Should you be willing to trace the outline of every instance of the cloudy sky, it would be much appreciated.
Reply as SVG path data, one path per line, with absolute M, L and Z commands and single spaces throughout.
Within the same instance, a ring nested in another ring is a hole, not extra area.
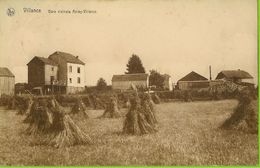
M 9 68 L 16 75 L 16 82 L 27 82 L 27 63 L 35 56 L 46 57 L 56 51 L 62 51 L 77 55 L 86 63 L 86 85 L 95 85 L 99 77 L 103 77 L 110 85 L 113 74 L 121 74 L 125 72 L 128 59 L 134 53 L 140 56 L 146 70 L 156 69 L 162 73 L 169 73 L 175 82 L 188 73 L 194 71 L 209 78 L 208 65 L 212 65 L 212 75 L 214 79 L 219 71 L 223 70 L 244 69 L 257 78 L 257 0 L 164 0 L 144 0 L 140 1 L 134 0 L 106 1 L 100 0 L 92 1 L 68 0 L 42 1 L 38 0 L 24 1 L 0 0 L 0 66 Z M 97 12 L 84 14 L 66 13 L 48 14 L 48 10 L 91 10 Z M 41 13 L 25 13 L 23 8 L 41 9 Z M 16 13 L 12 16 L 7 15 L 7 8 L 14 8 Z

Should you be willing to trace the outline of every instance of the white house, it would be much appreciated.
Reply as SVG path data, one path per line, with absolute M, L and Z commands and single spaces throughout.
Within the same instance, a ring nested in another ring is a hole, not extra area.
M 68 53 L 58 51 L 50 55 L 48 59 L 52 60 L 58 64 L 58 83 L 64 83 L 66 87 L 66 93 L 74 93 L 83 91 L 85 88 L 85 63 L 80 60 L 78 56 L 74 56 Z
M 68 53 L 62 52 L 57 51 L 49 56 L 48 58 L 40 57 L 35 57 L 27 64 L 28 68 L 28 82 L 29 86 L 34 87 L 40 87 L 44 93 L 51 93 L 55 92 L 62 93 L 74 93 L 82 91 L 85 89 L 85 64 L 79 58 Z

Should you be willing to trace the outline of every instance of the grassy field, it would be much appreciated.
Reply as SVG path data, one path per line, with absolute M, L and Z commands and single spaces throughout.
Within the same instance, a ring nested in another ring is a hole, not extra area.
M 258 164 L 258 139 L 257 135 L 239 131 L 223 130 L 218 128 L 230 115 L 237 104 L 235 100 L 193 102 L 187 103 L 181 102 L 160 104 L 156 106 L 159 123 L 159 132 L 155 134 L 140 136 L 131 136 L 121 135 L 124 118 L 116 119 L 97 119 L 104 112 L 101 110 L 89 110 L 90 115 L 90 119 L 86 120 L 77 120 L 78 125 L 91 136 L 95 143 L 94 145 L 78 146 L 62 149 L 58 149 L 50 147 L 33 145 L 34 138 L 22 134 L 28 125 L 22 123 L 24 116 L 17 116 L 15 111 L 6 111 L 1 106 L 0 113 L 0 165 L 101 165 L 254 165 Z M 126 108 L 121 111 L 126 114 Z

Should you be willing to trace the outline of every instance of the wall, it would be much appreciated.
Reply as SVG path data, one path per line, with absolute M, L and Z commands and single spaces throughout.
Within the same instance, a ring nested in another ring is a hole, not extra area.
M 58 70 L 57 74 L 58 72 L 57 76 L 59 81 L 65 85 L 67 85 L 67 62 L 60 58 L 60 57 L 56 55 L 52 55 L 48 57 L 50 58 L 49 59 L 53 60 L 54 62 L 58 64 Z
M 13 95 L 14 94 L 15 78 L 13 77 L 0 77 L 0 95 L 5 94 L 9 95 Z
M 71 86 L 67 86 L 66 88 L 66 92 L 67 94 L 74 93 L 83 92 L 85 89 L 85 87 L 77 87 Z
M 148 80 L 146 81 L 112 81 L 112 89 L 119 90 L 126 90 L 131 88 L 131 84 L 133 84 L 137 87 L 143 86 L 141 87 L 147 88 L 148 84 Z
M 209 87 L 210 83 L 209 81 L 179 81 L 178 84 L 179 89 L 182 90 L 198 89 L 205 88 Z
M 58 80 L 57 77 L 58 67 L 53 65 L 47 65 L 46 63 L 45 68 L 45 85 L 51 85 L 51 78 L 49 77 L 54 76 L 54 80 Z M 54 70 L 52 72 L 52 68 L 53 66 Z
M 254 84 L 254 79 L 242 79 L 241 82 L 244 82 Z
M 169 77 L 165 79 L 164 82 L 164 89 L 172 91 L 173 89 L 171 77 Z
M 85 85 L 85 66 L 80 64 L 67 63 L 67 86 L 72 87 L 70 86 L 75 87 L 83 87 L 84 89 Z M 72 67 L 72 71 L 71 73 L 69 69 L 70 65 Z M 79 84 L 77 80 L 78 76 L 80 78 L 80 82 Z M 77 68 L 79 67 L 80 69 L 80 73 L 77 72 Z M 70 79 L 72 79 L 72 83 L 71 84 Z

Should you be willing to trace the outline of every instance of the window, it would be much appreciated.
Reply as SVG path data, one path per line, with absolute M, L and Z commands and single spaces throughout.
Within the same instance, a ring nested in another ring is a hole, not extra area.
M 69 82 L 72 83 L 72 78 L 69 78 Z
M 51 67 L 51 71 L 54 71 L 54 67 Z
M 80 77 L 78 77 L 77 80 L 78 83 L 80 83 Z
M 80 73 L 80 67 L 78 67 L 77 70 L 78 73 Z
M 69 72 L 72 72 L 72 66 L 69 66 Z

